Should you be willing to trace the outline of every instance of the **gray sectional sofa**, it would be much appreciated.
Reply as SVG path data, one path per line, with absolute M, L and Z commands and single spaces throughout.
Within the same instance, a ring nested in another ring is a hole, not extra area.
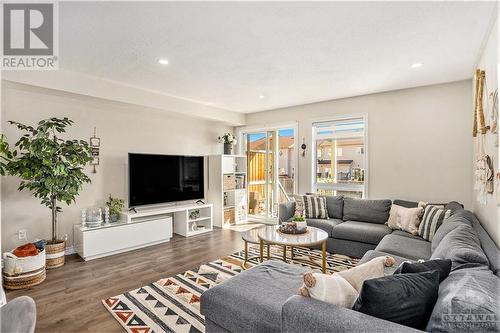
M 439 296 L 425 331 L 434 332 L 499 332 L 500 300 L 500 251 L 472 212 L 461 209 L 457 203 L 449 204 L 453 211 L 452 216 L 439 228 L 431 242 L 401 231 L 392 232 L 382 228 L 381 217 L 367 218 L 372 222 L 362 221 L 368 217 L 360 213 L 352 216 L 350 207 L 377 206 L 384 215 L 389 209 L 384 202 L 365 201 L 362 205 L 346 203 L 348 208 L 341 221 L 316 221 L 311 223 L 323 229 L 330 228 L 329 250 L 340 248 L 350 253 L 361 254 L 361 263 L 379 256 L 392 255 L 398 262 L 391 268 L 386 268 L 386 274 L 392 274 L 400 262 L 440 258 L 452 260 L 452 270 L 449 276 L 440 283 Z M 297 295 L 297 290 L 301 285 L 304 268 L 272 260 L 254 267 L 203 293 L 201 297 L 201 313 L 205 316 L 206 332 L 413 332 L 417 330 L 348 309 Z M 336 228 L 349 221 L 353 221 L 348 228 L 335 232 Z M 289 212 L 291 208 L 287 205 L 280 211 Z M 355 231 L 371 235 L 355 235 Z M 372 223 L 374 227 L 357 223 Z M 385 235 L 380 238 L 380 230 L 384 230 Z M 379 238 L 378 244 L 372 244 Z M 341 241 L 341 246 L 334 244 Z M 405 203 L 410 206 L 416 203 Z

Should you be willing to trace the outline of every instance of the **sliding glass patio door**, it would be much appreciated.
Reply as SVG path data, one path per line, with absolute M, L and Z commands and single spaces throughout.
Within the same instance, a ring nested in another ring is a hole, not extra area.
M 243 133 L 244 152 L 247 156 L 248 164 L 248 199 L 249 215 L 254 218 L 268 220 L 276 220 L 278 216 L 278 209 L 279 203 L 287 201 L 294 192 L 295 185 L 296 153 L 294 129 L 290 128 L 277 129 L 258 131 L 254 131 Z

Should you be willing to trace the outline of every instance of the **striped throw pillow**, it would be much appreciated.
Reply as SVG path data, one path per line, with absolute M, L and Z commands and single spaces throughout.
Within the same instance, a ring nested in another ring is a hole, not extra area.
M 324 197 L 305 195 L 307 196 L 303 196 L 304 206 L 304 217 L 309 218 L 328 219 L 328 213 L 327 209 L 326 198 Z
M 427 205 L 425 208 L 423 217 L 419 227 L 419 231 L 418 232 L 421 237 L 431 242 L 434 235 L 437 230 L 442 224 L 444 220 L 448 218 L 451 214 L 451 210 L 445 210 L 443 206 Z

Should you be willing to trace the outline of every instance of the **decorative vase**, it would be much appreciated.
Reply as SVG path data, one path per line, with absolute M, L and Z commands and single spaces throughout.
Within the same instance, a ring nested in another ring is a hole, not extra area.
M 296 226 L 298 231 L 302 231 L 307 228 L 307 224 L 306 221 L 294 221 L 294 222 Z
M 228 143 L 224 143 L 224 154 L 227 155 L 231 155 L 232 151 L 232 144 Z
M 110 216 L 110 221 L 113 223 L 117 222 L 119 219 L 119 214 L 113 213 L 111 213 Z
M 65 263 L 65 241 L 58 241 L 55 243 L 50 242 L 52 241 L 47 241 L 45 250 L 46 254 L 46 269 L 52 269 L 57 268 L 63 266 Z

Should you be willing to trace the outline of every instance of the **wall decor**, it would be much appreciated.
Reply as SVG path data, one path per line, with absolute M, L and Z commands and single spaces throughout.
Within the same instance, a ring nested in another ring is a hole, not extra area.
M 495 135 L 495 140 L 494 142 L 496 147 L 500 146 L 499 145 L 498 119 L 499 117 L 498 89 L 494 89 L 496 90 L 491 93 L 490 94 L 491 104 L 490 123 L 490 127 L 491 133 Z
M 306 151 L 307 146 L 305 142 L 305 137 L 302 137 L 302 142 L 301 146 L 302 152 L 302 157 L 305 157 Z
M 100 143 L 100 138 L 96 137 L 96 127 L 94 127 L 94 133 L 92 137 L 90 138 L 89 143 L 90 147 L 90 151 L 92 158 L 91 162 L 90 163 L 93 167 L 92 173 L 96 173 L 96 166 L 99 165 Z
M 477 137 L 477 133 L 486 134 L 489 128 L 485 123 L 485 117 L 484 113 L 483 100 L 485 89 L 485 82 L 486 76 L 484 70 L 476 69 L 475 80 L 475 99 L 474 110 L 473 133 L 473 137 Z M 478 122 L 478 117 L 479 119 L 479 125 Z

